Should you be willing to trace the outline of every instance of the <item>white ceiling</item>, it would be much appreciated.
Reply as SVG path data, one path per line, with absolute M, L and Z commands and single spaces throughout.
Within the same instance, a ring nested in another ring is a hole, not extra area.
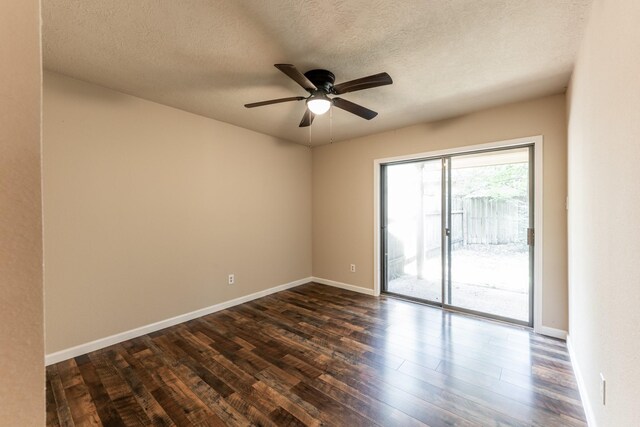
M 45 68 L 133 95 L 299 143 L 316 145 L 329 142 L 330 126 L 334 142 L 418 123 L 441 119 L 508 102 L 562 92 L 568 82 L 591 0 L 330 0 L 306 2 L 295 0 L 182 0 L 43 0 L 43 52 Z M 380 112 L 371 122 L 335 108 L 331 127 L 328 114 L 317 118 L 311 128 L 297 128 L 305 107 L 303 101 L 245 110 L 244 103 L 307 93 L 272 65 L 276 63 L 294 63 L 302 73 L 313 68 L 326 68 L 335 73 L 337 83 L 385 71 L 394 79 L 393 85 L 346 94 L 341 97 Z

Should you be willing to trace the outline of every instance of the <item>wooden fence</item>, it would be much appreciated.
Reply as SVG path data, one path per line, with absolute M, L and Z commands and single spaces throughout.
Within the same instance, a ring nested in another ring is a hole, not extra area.
M 525 202 L 515 198 L 505 199 L 495 199 L 487 197 L 469 197 L 461 200 L 463 208 L 463 244 L 504 244 L 522 242 L 526 237 L 527 219 Z

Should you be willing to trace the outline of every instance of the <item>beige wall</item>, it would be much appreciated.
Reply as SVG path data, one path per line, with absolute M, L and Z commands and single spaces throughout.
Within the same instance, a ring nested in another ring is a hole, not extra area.
M 40 146 L 41 71 L 40 52 L 40 6 L 37 0 L 11 0 L 3 3 L 0 18 L 0 283 L 0 426 L 36 426 L 44 424 L 44 361 L 42 281 L 42 252 Z
M 46 323 L 46 353 L 50 353 L 289 282 L 311 276 L 311 153 L 308 148 L 52 73 L 45 73 L 43 130 Z M 235 273 L 236 285 L 227 285 L 227 274 Z
M 570 340 L 575 354 L 574 363 L 583 378 L 588 397 L 586 404 L 592 408 L 598 426 L 636 426 L 640 425 L 640 192 L 640 37 L 640 2 L 634 0 L 598 1 L 594 5 L 573 76 L 568 99 L 569 123 L 569 204 Z M 604 407 L 600 402 L 599 375 L 602 371 L 607 381 L 607 403 Z
M 373 160 L 382 158 L 478 144 L 541 134 L 544 138 L 544 246 L 543 309 L 542 322 L 544 326 L 566 330 L 567 321 L 566 208 L 566 127 L 564 94 L 534 100 L 491 109 L 449 120 L 413 126 L 390 132 L 314 148 L 313 159 L 313 276 L 371 289 L 374 285 L 373 198 Z M 352 263 L 357 264 L 357 272 L 351 274 L 348 267 Z

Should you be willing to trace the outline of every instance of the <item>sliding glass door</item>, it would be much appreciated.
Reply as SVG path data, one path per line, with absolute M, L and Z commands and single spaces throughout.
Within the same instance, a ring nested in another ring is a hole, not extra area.
M 532 325 L 533 277 L 533 146 L 521 147 L 445 156 L 428 159 L 382 165 L 382 218 L 383 290 L 391 294 L 526 325 Z

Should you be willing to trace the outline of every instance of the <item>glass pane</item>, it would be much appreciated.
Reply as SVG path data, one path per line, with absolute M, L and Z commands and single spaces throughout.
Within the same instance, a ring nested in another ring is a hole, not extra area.
M 495 315 L 528 322 L 530 305 L 530 248 L 527 243 L 527 229 L 530 225 L 529 198 L 529 148 L 521 148 L 469 155 L 451 157 L 451 194 L 450 198 L 451 220 L 451 270 L 446 289 L 446 302 L 451 305 Z
M 387 291 L 427 300 L 441 302 L 442 286 L 442 265 L 441 234 L 442 227 L 441 206 L 441 195 L 442 163 L 440 159 L 387 166 L 386 174 L 387 180 L 387 276 Z

